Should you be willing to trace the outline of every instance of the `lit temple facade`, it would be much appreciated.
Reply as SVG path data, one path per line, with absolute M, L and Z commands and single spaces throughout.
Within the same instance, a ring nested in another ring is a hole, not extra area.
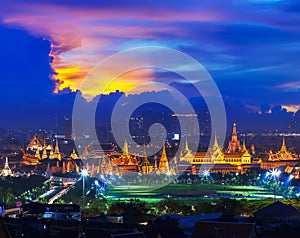
M 286 146 L 285 139 L 283 136 L 281 148 L 278 152 L 274 153 L 271 151 L 267 154 L 266 158 L 263 158 L 258 161 L 259 164 L 262 169 L 269 169 L 281 167 L 294 167 L 298 165 L 300 161 L 299 158 L 299 156 L 288 151 Z
M 299 156 L 288 151 L 284 137 L 283 139 L 281 149 L 275 153 L 269 152 L 266 157 L 253 159 L 246 146 L 245 140 L 241 143 L 238 137 L 236 124 L 234 124 L 231 137 L 228 144 L 225 149 L 218 143 L 217 134 L 214 135 L 214 144 L 205 152 L 194 152 L 190 149 L 187 137 L 178 159 L 178 164 L 176 157 L 167 157 L 166 145 L 162 145 L 162 152 L 148 158 L 146 151 L 146 147 L 144 144 L 144 151 L 139 154 L 135 154 L 130 152 L 128 143 L 125 139 L 122 151 L 112 143 L 100 144 L 92 143 L 86 146 L 83 152 L 83 155 L 79 157 L 74 149 L 68 156 L 64 156 L 59 147 L 58 139 L 55 140 L 55 147 L 50 143 L 47 144 L 45 139 L 37 135 L 33 138 L 27 147 L 26 152 L 23 148 L 23 155 L 22 164 L 27 165 L 35 166 L 44 165 L 47 176 L 52 173 L 63 173 L 75 172 L 79 173 L 84 168 L 89 170 L 91 176 L 103 174 L 108 175 L 114 174 L 119 176 L 126 175 L 140 174 L 159 175 L 175 175 L 183 173 L 200 174 L 204 167 L 209 168 L 211 173 L 242 173 L 251 168 L 256 168 L 267 169 L 281 167 L 287 167 L 292 171 L 297 165 L 300 172 L 300 164 Z
M 154 164 L 151 164 L 147 156 L 146 152 L 146 148 L 144 145 L 144 151 L 143 155 L 139 155 L 131 154 L 128 148 L 128 144 L 125 139 L 122 153 L 115 152 L 104 156 L 99 160 L 99 165 L 93 167 L 98 173 L 107 175 L 111 173 L 118 175 L 128 175 L 133 173 L 150 174 L 175 174 L 176 170 L 170 169 L 169 164 L 169 160 L 167 156 L 165 146 L 163 146 L 161 157 L 159 160 L 159 167 L 157 164 L 157 159 L 155 156 L 154 160 L 155 160 Z
M 50 159 L 51 160 L 61 160 L 65 157 L 64 156 L 61 152 L 59 147 L 58 138 L 56 138 L 55 142 L 55 146 L 53 150 L 53 146 L 50 142 L 47 146 L 46 142 L 46 138 L 41 135 L 34 135 L 34 136 L 26 148 L 26 151 L 23 147 L 22 149 L 23 155 L 22 159 L 22 163 L 26 165 L 37 165 L 41 163 L 44 160 Z M 73 159 L 79 159 L 78 155 L 77 154 L 74 149 L 69 157 Z
M 61 173 L 63 174 L 71 172 L 75 172 L 79 173 L 82 167 L 82 163 L 74 148 L 69 156 L 65 156 L 60 150 L 58 138 L 56 137 L 54 149 L 51 141 L 48 145 L 46 142 L 46 138 L 41 135 L 35 135 L 29 143 L 25 150 L 23 146 L 22 150 L 23 154 L 21 164 L 28 166 L 34 166 L 34 168 L 38 168 L 47 165 L 47 169 L 44 173 L 48 176 L 52 173 Z
M 270 152 L 268 155 L 268 160 L 271 161 L 276 161 L 293 160 L 298 160 L 298 156 L 297 155 L 292 153 L 288 151 L 285 142 L 285 138 L 283 137 L 282 141 L 282 145 L 280 150 L 278 152 L 274 153 Z
M 231 139 L 228 144 L 227 152 L 229 153 L 232 152 L 238 152 L 242 150 L 241 144 L 239 140 L 238 141 L 237 131 L 237 127 L 235 122 L 233 125 L 233 127 Z
M 214 142 L 213 146 L 209 148 L 207 152 L 199 152 L 193 153 L 189 148 L 187 140 L 183 151 L 181 152 L 180 161 L 185 161 L 193 165 L 209 165 L 226 164 L 230 165 L 239 166 L 247 164 L 251 164 L 251 156 L 249 152 L 246 147 L 245 139 L 242 146 L 240 146 L 240 142 L 237 137 L 236 130 L 236 124 L 234 124 L 231 140 L 229 143 L 228 150 L 224 151 L 222 147 L 218 143 L 216 133 L 214 137 Z

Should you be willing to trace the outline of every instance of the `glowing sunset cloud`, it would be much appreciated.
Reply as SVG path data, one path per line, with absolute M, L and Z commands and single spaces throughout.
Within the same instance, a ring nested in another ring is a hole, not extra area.
M 226 16 L 211 9 L 204 8 L 197 6 L 196 9 L 190 9 L 186 12 L 179 9 L 158 8 L 154 6 L 147 7 L 141 10 L 139 5 L 136 9 L 130 10 L 132 6 L 117 8 L 103 8 L 98 6 L 94 9 L 90 7 L 86 7 L 81 9 L 49 4 L 31 3 L 6 6 L 8 11 L 3 13 L 3 21 L 8 24 L 23 27 L 36 35 L 44 37 L 52 42 L 51 56 L 53 57 L 52 66 L 55 72 L 53 78 L 56 82 L 55 94 L 68 87 L 71 91 L 76 91 L 89 70 L 100 60 L 122 48 L 122 43 L 130 41 L 132 39 L 141 39 L 140 44 L 147 44 L 151 40 L 150 45 L 157 40 L 163 39 L 165 34 L 169 32 L 173 35 L 185 35 L 186 33 L 182 28 L 172 24 L 180 19 L 180 21 L 215 22 L 226 20 Z M 106 89 L 113 92 L 116 89 L 127 91 L 144 79 L 152 80 L 147 70 L 144 76 L 141 72 L 133 74 L 123 82 L 115 83 Z M 91 88 L 90 92 L 92 96 L 95 96 L 95 90 Z M 126 47 L 131 46 L 127 43 Z
M 300 110 L 300 105 L 282 105 L 282 108 L 284 108 L 289 112 L 293 112 L 294 113 Z
M 268 9 L 268 2 L 257 3 L 249 1 L 231 2 L 216 1 L 213 5 L 210 1 L 191 1 L 191 4 L 179 3 L 172 1 L 161 2 L 157 1 L 138 1 L 118 2 L 112 1 L 108 2 L 102 1 L 63 1 L 59 2 L 31 0 L 25 3 L 12 0 L 3 5 L 0 10 L 2 22 L 11 26 L 25 29 L 35 36 L 45 38 L 51 42 L 51 50 L 49 54 L 52 59 L 51 66 L 55 72 L 52 77 L 56 84 L 55 93 L 68 88 L 72 91 L 79 89 L 82 81 L 89 71 L 101 60 L 119 51 L 132 47 L 148 45 L 159 45 L 179 49 L 188 49 L 190 53 L 199 55 L 204 58 L 208 56 L 214 55 L 207 64 L 213 69 L 235 69 L 236 65 L 232 62 L 240 58 L 235 56 L 240 50 L 237 46 L 245 44 L 240 40 L 231 42 L 222 34 L 228 30 L 229 34 L 232 27 L 239 27 L 239 24 L 250 24 L 254 27 L 265 27 L 282 31 L 291 31 L 300 27 L 296 24 L 289 24 L 294 15 L 290 13 L 289 18 L 279 14 L 277 8 L 270 11 L 260 11 L 260 7 Z M 143 80 L 154 81 L 153 73 L 148 70 L 136 72 L 131 72 L 119 78 L 118 82 L 111 85 L 107 88 L 108 92 L 118 89 L 126 92 L 133 89 L 134 85 L 142 85 Z M 97 92 L 91 85 L 90 89 L 86 90 L 85 95 L 96 96 Z M 214 61 L 221 59 L 219 64 Z M 241 37 L 237 35 L 233 39 Z

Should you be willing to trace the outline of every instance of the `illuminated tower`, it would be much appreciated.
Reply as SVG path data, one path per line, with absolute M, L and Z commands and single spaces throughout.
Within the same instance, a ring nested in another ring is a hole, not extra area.
M 61 160 L 61 154 L 59 150 L 58 139 L 57 137 L 56 139 L 56 143 L 54 151 L 54 154 L 57 159 Z
M 8 157 L 6 157 L 5 164 L 3 169 L 1 173 L 1 175 L 6 177 L 7 176 L 13 175 L 12 174 L 12 172 L 9 166 L 8 161 Z
M 151 166 L 147 156 L 146 150 L 146 146 L 144 145 L 143 161 L 142 170 L 144 174 L 147 174 L 152 172 L 153 171 L 153 167 Z
M 280 151 L 281 152 L 287 152 L 287 148 L 285 142 L 285 137 L 283 137 L 282 140 L 282 145 Z
M 231 141 L 229 141 L 228 147 L 227 151 L 230 152 L 234 152 L 241 151 L 241 147 L 240 142 L 237 137 L 237 132 L 236 123 L 234 123 L 233 126 L 232 134 L 231 139 Z
M 215 131 L 214 137 L 214 141 L 213 148 L 219 148 L 217 137 L 216 133 Z
M 129 155 L 128 148 L 128 144 L 126 140 L 124 141 L 123 154 L 124 156 L 128 156 Z
M 169 165 L 168 158 L 167 158 L 165 145 L 163 145 L 163 147 L 162 154 L 160 159 L 159 166 L 160 174 L 168 174 L 169 172 Z
M 128 148 L 128 144 L 126 140 L 124 141 L 123 152 L 121 156 L 121 163 L 124 164 L 129 164 L 127 163 L 132 162 L 130 156 Z
M 47 148 L 46 144 L 46 140 L 44 138 L 44 143 L 42 155 L 42 159 L 46 159 L 48 156 L 47 155 L 46 146 Z

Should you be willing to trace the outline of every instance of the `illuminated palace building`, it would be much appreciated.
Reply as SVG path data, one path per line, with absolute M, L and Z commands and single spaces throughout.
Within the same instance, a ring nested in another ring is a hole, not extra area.
M 56 137 L 55 143 L 55 147 L 53 147 L 52 143 L 46 143 L 46 138 L 42 135 L 35 135 L 30 142 L 26 148 L 26 149 L 22 148 L 23 155 L 22 160 L 23 165 L 38 167 L 43 165 L 47 165 L 47 171 L 51 170 L 51 172 L 59 172 L 63 173 L 72 172 L 80 172 L 80 168 L 82 165 L 81 161 L 78 156 L 74 148 L 71 154 L 66 156 L 63 152 L 62 154 L 59 147 L 58 139 Z
M 283 166 L 294 166 L 300 162 L 298 156 L 289 152 L 286 147 L 284 137 L 281 149 L 276 153 L 269 153 L 266 158 L 256 159 L 252 159 L 253 155 L 247 150 L 245 140 L 241 143 L 237 135 L 237 127 L 234 123 L 230 141 L 225 149 L 218 144 L 217 136 L 215 133 L 213 146 L 208 149 L 207 152 L 192 152 L 189 148 L 188 139 L 180 153 L 179 160 L 175 157 L 168 157 L 166 151 L 165 145 L 163 145 L 161 155 L 147 158 L 145 145 L 143 155 L 130 154 L 126 140 L 123 147 L 123 152 L 119 152 L 115 147 L 101 151 L 106 155 L 98 158 L 98 164 L 91 166 L 87 166 L 92 170 L 94 174 L 115 174 L 119 175 L 130 174 L 130 172 L 138 172 L 144 174 L 164 174 L 173 175 L 184 172 L 185 168 L 188 173 L 199 174 L 205 167 L 210 168 L 210 172 L 215 173 L 228 173 L 235 172 L 242 173 L 251 168 L 257 168 L 268 169 Z M 95 158 L 102 153 L 98 151 L 93 151 L 90 144 L 85 151 L 83 160 L 89 161 L 88 158 Z
M 167 156 L 165 147 L 164 145 L 161 153 L 160 160 L 155 157 L 150 159 L 153 159 L 153 163 L 150 163 L 149 159 L 146 154 L 146 146 L 144 146 L 144 151 L 143 155 L 138 155 L 129 153 L 128 144 L 125 139 L 123 148 L 123 152 L 118 152 L 115 148 L 105 151 L 110 151 L 100 158 L 98 158 L 98 164 L 90 166 L 88 161 L 90 157 L 89 154 L 86 154 L 86 149 L 83 159 L 89 170 L 94 174 L 102 174 L 106 175 L 110 174 L 121 175 L 125 175 L 136 174 L 137 172 L 141 174 L 173 174 L 173 175 L 177 174 L 176 165 L 173 160 L 170 160 Z M 89 151 L 91 156 L 96 153 L 94 151 Z M 100 151 L 96 152 L 100 155 Z M 90 148 L 92 146 L 87 146 Z M 109 145 L 105 145 L 106 147 Z
M 189 148 L 187 141 L 186 142 L 185 149 L 181 152 L 180 161 L 186 161 L 192 165 L 192 173 L 199 173 L 200 168 L 204 165 L 209 168 L 211 167 L 211 172 L 219 172 L 223 173 L 236 172 L 241 172 L 250 167 L 251 167 L 251 155 L 247 149 L 245 143 L 245 139 L 242 146 L 237 137 L 237 133 L 236 124 L 234 124 L 231 139 L 229 142 L 228 147 L 224 152 L 223 148 L 218 144 L 217 135 L 215 134 L 213 146 L 209 148 L 207 152 L 197 152 L 194 154 Z
M 72 153 L 67 154 L 61 153 L 59 146 L 58 139 L 55 140 L 55 146 L 53 147 L 52 143 L 46 143 L 46 139 L 42 136 L 36 134 L 25 149 L 23 149 L 23 155 L 22 164 L 30 166 L 36 166 L 47 165 L 47 173 L 59 172 L 63 173 L 74 172 L 79 172 L 84 168 L 88 169 L 91 176 L 99 174 L 107 175 L 111 174 L 120 175 L 141 174 L 174 175 L 184 172 L 194 174 L 199 174 L 204 168 L 209 168 L 211 173 L 243 173 L 251 168 L 256 168 L 267 169 L 281 167 L 285 167 L 288 173 L 292 173 L 298 168 L 300 176 L 300 163 L 299 156 L 288 151 L 285 143 L 285 139 L 283 138 L 281 149 L 275 153 L 269 152 L 265 158 L 253 158 L 253 154 L 250 153 L 246 147 L 245 139 L 241 144 L 237 134 L 237 127 L 234 123 L 231 137 L 226 147 L 224 148 L 218 144 L 217 135 L 214 135 L 214 144 L 205 152 L 194 152 L 190 149 L 187 137 L 184 147 L 180 152 L 179 158 L 167 156 L 166 146 L 162 144 L 162 152 L 148 158 L 145 145 L 142 154 L 134 154 L 130 153 L 128 144 L 125 140 L 122 152 L 112 143 L 101 144 L 100 148 L 96 143 L 91 143 L 85 147 L 81 157 L 79 158 L 74 149 Z

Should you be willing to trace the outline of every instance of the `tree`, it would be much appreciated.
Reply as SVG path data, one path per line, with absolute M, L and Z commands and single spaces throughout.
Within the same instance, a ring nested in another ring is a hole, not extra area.
M 234 216 L 239 215 L 241 214 L 242 210 L 240 205 L 241 205 L 239 201 L 235 199 L 223 198 L 221 198 L 219 202 L 216 205 L 216 209 L 214 209 L 218 212 L 222 212 L 223 214 L 222 220 L 230 221 L 234 220 Z

